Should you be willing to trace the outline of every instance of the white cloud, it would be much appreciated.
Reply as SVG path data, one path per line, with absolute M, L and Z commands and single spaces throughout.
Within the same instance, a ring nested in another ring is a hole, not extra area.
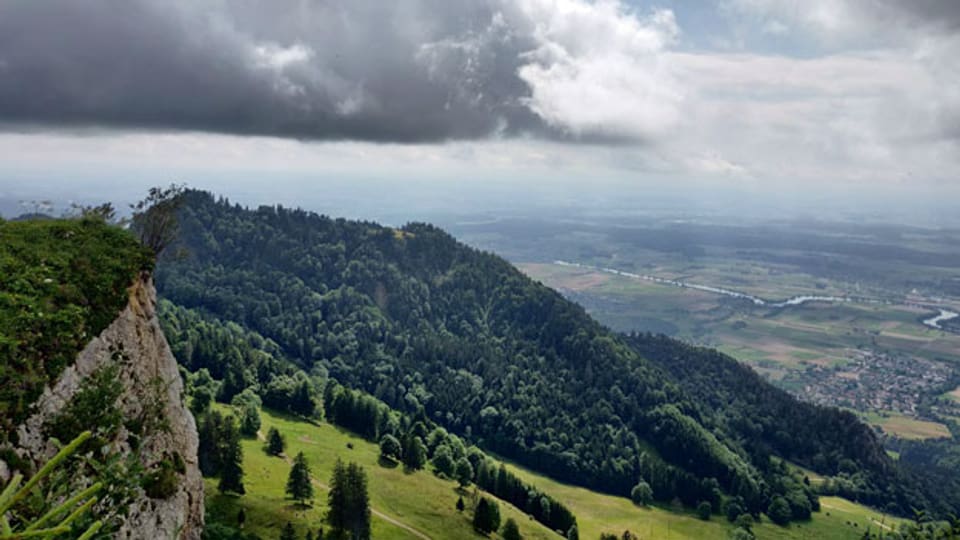
M 667 10 L 658 10 L 642 18 L 628 11 L 621 3 L 612 1 L 589 3 L 578 0 L 523 0 L 516 5 L 534 26 L 535 48 L 524 55 L 525 64 L 520 67 L 519 76 L 529 85 L 532 95 L 525 103 L 545 121 L 576 136 L 591 135 L 648 139 L 656 139 L 675 126 L 680 116 L 682 93 L 673 76 L 671 65 L 664 61 L 664 54 L 679 32 L 673 13 Z
M 776 19 L 771 19 L 764 24 L 761 30 L 763 33 L 776 36 L 781 36 L 789 34 L 790 30 L 788 26 L 782 22 Z

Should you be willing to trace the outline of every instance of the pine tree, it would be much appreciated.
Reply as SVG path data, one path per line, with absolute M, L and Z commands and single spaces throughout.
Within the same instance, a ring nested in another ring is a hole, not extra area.
M 281 532 L 280 540 L 297 540 L 297 538 L 295 530 L 290 522 L 287 522 Z
M 330 483 L 330 489 L 328 495 L 328 510 L 326 521 L 331 527 L 335 537 L 338 532 L 342 534 L 348 528 L 348 508 L 349 486 L 347 485 L 346 468 L 342 461 L 338 459 L 335 464 Z
M 267 441 L 267 447 L 266 449 L 268 454 L 274 456 L 279 456 L 284 452 L 285 446 L 285 441 L 277 428 L 271 427 L 268 432 Z
M 462 512 L 465 508 L 465 504 L 463 500 L 462 495 L 460 498 L 459 496 L 456 504 L 456 508 L 458 512 Z
M 312 390 L 309 380 L 303 378 L 296 387 L 292 399 L 291 407 L 292 411 L 307 417 L 313 417 L 316 413 L 316 405 L 313 399 Z
M 371 534 L 371 519 L 366 475 L 362 467 L 354 463 L 350 463 L 347 467 L 347 476 L 350 487 L 351 497 L 351 525 L 349 531 L 353 540 L 370 540 Z
M 243 407 L 242 411 L 241 426 L 241 432 L 244 436 L 255 437 L 261 426 L 261 419 L 258 408 L 255 403 L 246 403 Z
M 286 493 L 300 504 L 305 505 L 307 500 L 312 499 L 314 494 L 311 478 L 311 473 L 306 459 L 303 453 L 299 452 L 295 458 L 293 465 L 290 471 L 286 487 Z
M 218 476 L 221 466 L 220 459 L 221 453 L 219 448 L 223 422 L 223 417 L 218 411 L 211 411 L 201 417 L 198 423 L 198 434 L 199 438 L 198 453 L 198 460 L 201 471 L 204 476 Z
M 218 488 L 220 492 L 231 492 L 243 495 L 245 491 L 242 480 L 243 476 L 242 463 L 242 449 L 240 445 L 240 436 L 233 416 L 228 416 L 224 421 L 220 442 L 220 460 L 221 464 L 220 477 Z
M 513 518 L 508 518 L 504 525 L 501 533 L 504 540 L 523 540 L 523 536 L 521 534 L 518 526 L 516 522 Z
M 485 497 L 481 497 L 475 511 L 473 523 L 475 529 L 483 534 L 488 534 L 497 530 L 500 526 L 500 515 L 499 508 L 496 502 L 489 500 Z
M 369 540 L 371 533 L 369 499 L 365 472 L 359 465 L 352 463 L 345 466 L 339 459 L 334 468 L 334 472 L 330 482 L 331 487 L 328 497 L 328 506 L 327 523 L 331 526 L 334 537 L 345 537 L 351 540 Z

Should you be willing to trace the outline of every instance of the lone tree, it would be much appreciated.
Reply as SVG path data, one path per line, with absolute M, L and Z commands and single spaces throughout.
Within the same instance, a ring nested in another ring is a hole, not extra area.
M 631 489 L 631 500 L 637 505 L 647 506 L 653 501 L 653 493 L 652 489 L 648 483 L 641 480 Z
M 247 403 L 242 406 L 241 428 L 241 432 L 244 436 L 251 437 L 255 437 L 261 426 L 261 419 L 257 405 L 254 403 Z
M 505 523 L 502 529 L 501 534 L 504 540 L 523 540 L 523 536 L 521 534 L 518 526 L 516 522 L 513 518 L 508 518 Z
M 457 500 L 456 504 L 456 508 L 458 512 L 462 512 L 465 508 L 465 504 L 463 499 L 461 495 Z
M 286 486 L 286 493 L 301 505 L 306 506 L 306 501 L 313 498 L 314 492 L 311 477 L 311 473 L 306 459 L 303 453 L 299 452 L 295 458 L 288 479 Z
M 473 524 L 474 528 L 479 532 L 486 535 L 499 529 L 500 525 L 500 515 L 499 508 L 496 502 L 488 500 L 486 497 L 481 497 L 476 507 L 474 515 Z
M 285 441 L 277 428 L 271 427 L 268 432 L 266 452 L 270 455 L 275 456 L 279 456 L 284 452 L 285 446 Z
M 456 461 L 455 476 L 460 486 L 465 487 L 469 485 L 473 479 L 474 475 L 474 470 L 469 460 L 465 457 L 462 457 Z
M 297 540 L 296 532 L 294 528 L 290 522 L 287 522 L 281 532 L 280 540 Z
M 702 520 L 709 520 L 711 516 L 712 512 L 712 506 L 710 502 L 706 501 L 701 501 L 696 507 L 698 517 Z
M 342 461 L 338 460 L 335 465 L 328 496 L 328 506 L 327 523 L 331 526 L 333 537 L 354 540 L 369 540 L 371 536 L 371 521 L 366 474 L 360 466 L 354 463 L 344 465 Z
M 140 239 L 141 243 L 153 251 L 158 257 L 175 239 L 179 230 L 176 214 L 183 202 L 182 196 L 186 190 L 184 185 L 172 184 L 167 187 L 151 187 L 146 198 L 131 206 L 132 212 L 132 229 Z
M 220 471 L 220 480 L 218 488 L 222 493 L 231 492 L 243 495 L 245 490 L 242 480 L 243 476 L 242 461 L 242 449 L 240 445 L 240 435 L 235 420 L 232 416 L 228 416 L 224 421 L 221 434 Z
M 380 453 L 382 457 L 396 461 L 400 460 L 402 454 L 401 449 L 401 445 L 398 439 L 392 435 L 388 434 L 384 434 L 380 441 Z

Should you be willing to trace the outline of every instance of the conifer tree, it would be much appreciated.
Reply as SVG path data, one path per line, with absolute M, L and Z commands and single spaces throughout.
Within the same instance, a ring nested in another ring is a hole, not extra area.
M 240 445 L 240 435 L 233 416 L 228 416 L 224 421 L 220 444 L 220 460 L 221 464 L 220 477 L 218 488 L 220 492 L 233 492 L 241 495 L 246 492 L 242 480 L 243 476 L 242 461 L 242 449 Z
M 280 540 L 297 540 L 297 538 L 295 530 L 290 522 L 287 522 L 281 532 Z
M 267 454 L 274 456 L 278 456 L 282 454 L 285 448 L 285 441 L 277 428 L 271 427 L 268 432 L 267 441 Z
M 513 518 L 508 518 L 505 523 L 502 530 L 501 534 L 504 540 L 523 540 L 523 536 L 521 534 L 518 526 L 516 522 Z
M 499 508 L 496 502 L 489 500 L 485 497 L 481 497 L 475 510 L 473 524 L 475 529 L 483 534 L 488 534 L 497 530 L 500 526 L 500 515 Z
M 339 459 L 335 465 L 328 496 L 328 508 L 327 523 L 331 526 L 334 537 L 343 537 L 353 540 L 369 540 L 371 533 L 369 499 L 365 472 L 359 465 L 352 463 L 344 465 Z
M 299 452 L 295 458 L 293 465 L 290 471 L 286 487 L 286 493 L 300 504 L 305 505 L 307 500 L 312 499 L 314 494 L 311 478 L 311 473 L 306 459 L 303 453 Z

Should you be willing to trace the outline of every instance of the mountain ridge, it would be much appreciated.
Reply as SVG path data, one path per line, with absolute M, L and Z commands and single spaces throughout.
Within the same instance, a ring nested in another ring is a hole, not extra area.
M 716 511 L 732 496 L 753 513 L 763 512 L 774 496 L 792 494 L 804 516 L 803 497 L 815 506 L 813 493 L 763 464 L 752 463 L 749 451 L 714 435 L 710 421 L 660 367 L 641 356 L 559 294 L 526 278 L 503 259 L 464 246 L 432 225 L 412 224 L 396 229 L 276 207 L 243 208 L 206 193 L 190 191 L 181 213 L 182 245 L 192 254 L 187 260 L 161 260 L 157 281 L 162 295 L 185 307 L 204 310 L 262 333 L 305 369 L 367 391 L 408 413 L 422 414 L 494 451 L 563 480 L 625 496 L 640 479 L 652 484 L 656 496 L 665 500 L 678 497 L 689 506 L 708 500 Z M 232 378 L 251 379 L 237 363 Z M 879 449 L 877 439 L 868 432 L 865 441 Z M 846 459 L 842 452 L 829 459 Z

